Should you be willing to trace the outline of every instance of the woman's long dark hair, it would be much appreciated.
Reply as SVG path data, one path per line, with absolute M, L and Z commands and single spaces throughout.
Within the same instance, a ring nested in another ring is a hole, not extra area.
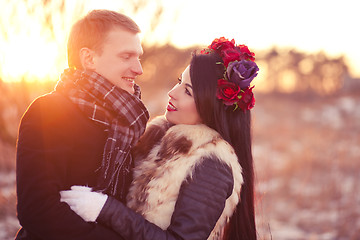
M 217 63 L 223 60 L 215 53 L 210 54 L 193 54 L 190 66 L 190 74 L 196 106 L 203 123 L 219 132 L 224 139 L 231 144 L 237 154 L 238 160 L 242 168 L 242 173 L 244 181 L 241 189 L 240 200 L 232 217 L 228 225 L 225 230 L 224 239 L 234 240 L 239 239 L 243 240 L 246 239 L 257 239 L 255 221 L 254 198 L 254 176 L 253 161 L 251 149 L 251 115 L 249 109 L 244 112 L 241 108 L 233 112 L 233 107 L 227 107 L 219 100 L 216 97 L 217 80 L 223 77 L 224 71 L 223 65 Z

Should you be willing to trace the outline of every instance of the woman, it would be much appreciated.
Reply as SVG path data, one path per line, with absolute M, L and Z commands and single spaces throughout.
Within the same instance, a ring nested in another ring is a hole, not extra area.
M 134 178 L 128 197 L 127 207 L 113 198 L 100 193 L 92 192 L 89 188 L 74 186 L 72 190 L 62 192 L 62 201 L 67 202 L 74 211 L 87 221 L 96 221 L 111 228 L 126 239 L 256 239 L 256 233 L 254 207 L 254 180 L 250 127 L 250 110 L 254 105 L 255 101 L 250 84 L 259 70 L 254 60 L 254 54 L 244 45 L 235 45 L 234 40 L 229 41 L 223 37 L 214 40 L 208 48 L 193 56 L 190 65 L 185 69 L 179 82 L 169 93 L 169 102 L 164 118 L 157 118 L 150 123 L 145 133 L 134 151 L 135 161 Z

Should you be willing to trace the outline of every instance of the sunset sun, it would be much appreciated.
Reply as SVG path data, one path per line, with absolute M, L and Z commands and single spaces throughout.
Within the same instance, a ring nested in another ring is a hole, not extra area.
M 48 80 L 57 73 L 56 64 L 56 60 L 58 52 L 58 47 L 55 42 L 46 41 L 40 35 L 24 35 L 23 34 L 16 36 L 7 45 L 5 50 L 6 59 L 2 59 L 1 65 L 2 67 L 2 75 L 5 81 L 13 81 L 26 75 L 27 80 L 33 81 L 34 80 Z M 26 41 L 22 40 L 26 38 Z
M 274 2 L 262 1 L 253 16 L 252 11 L 243 11 L 241 19 L 251 19 L 251 24 L 242 24 L 242 21 L 234 20 L 238 15 L 238 9 L 251 9 L 254 5 L 250 2 L 230 1 L 233 7 L 229 8 L 227 4 L 221 4 L 215 7 L 211 6 L 207 11 L 199 11 L 205 4 L 206 0 L 176 2 L 159 0 L 146 3 L 136 14 L 134 10 L 139 1 L 73 1 L 5 0 L 5 6 L 1 8 L 2 18 L 0 25 L 0 80 L 5 81 L 35 81 L 55 80 L 67 65 L 66 56 L 66 40 L 71 24 L 84 14 L 92 9 L 103 8 L 124 12 L 133 17 L 142 30 L 144 45 L 154 45 L 171 44 L 176 47 L 185 48 L 197 45 L 205 45 L 209 40 L 222 35 L 247 43 L 254 50 L 268 49 L 274 46 L 297 49 L 309 53 L 322 51 L 332 57 L 344 56 L 349 68 L 350 73 L 356 76 L 360 76 L 360 53 L 356 51 L 359 38 L 351 24 L 358 21 L 356 7 L 347 7 L 346 14 L 336 18 L 338 5 L 327 1 L 307 1 L 296 4 L 296 11 L 288 1 L 280 0 Z M 212 17 L 219 12 L 227 12 L 227 24 Z M 162 4 L 163 8 L 155 9 L 156 2 Z M 157 17 L 157 11 L 163 13 Z M 199 16 L 196 20 L 190 16 Z M 352 6 L 354 1 L 347 1 Z M 46 3 L 43 7 L 39 2 Z M 303 17 L 304 12 L 309 16 Z

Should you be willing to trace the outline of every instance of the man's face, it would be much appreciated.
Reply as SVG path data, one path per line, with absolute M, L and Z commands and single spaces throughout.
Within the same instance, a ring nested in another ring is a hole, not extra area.
M 132 94 L 134 93 L 134 88 L 135 78 L 143 73 L 143 72 L 139 57 L 143 54 L 143 49 L 142 49 L 139 35 L 123 29 L 119 27 L 110 30 L 102 46 L 102 51 L 95 52 L 93 58 L 93 70 L 107 79 L 116 86 Z

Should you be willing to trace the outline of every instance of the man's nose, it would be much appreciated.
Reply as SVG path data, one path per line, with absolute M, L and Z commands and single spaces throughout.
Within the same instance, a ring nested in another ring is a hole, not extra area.
M 144 74 L 143 73 L 143 71 L 142 66 L 140 60 L 136 60 L 136 62 L 134 64 L 132 71 L 138 75 Z

